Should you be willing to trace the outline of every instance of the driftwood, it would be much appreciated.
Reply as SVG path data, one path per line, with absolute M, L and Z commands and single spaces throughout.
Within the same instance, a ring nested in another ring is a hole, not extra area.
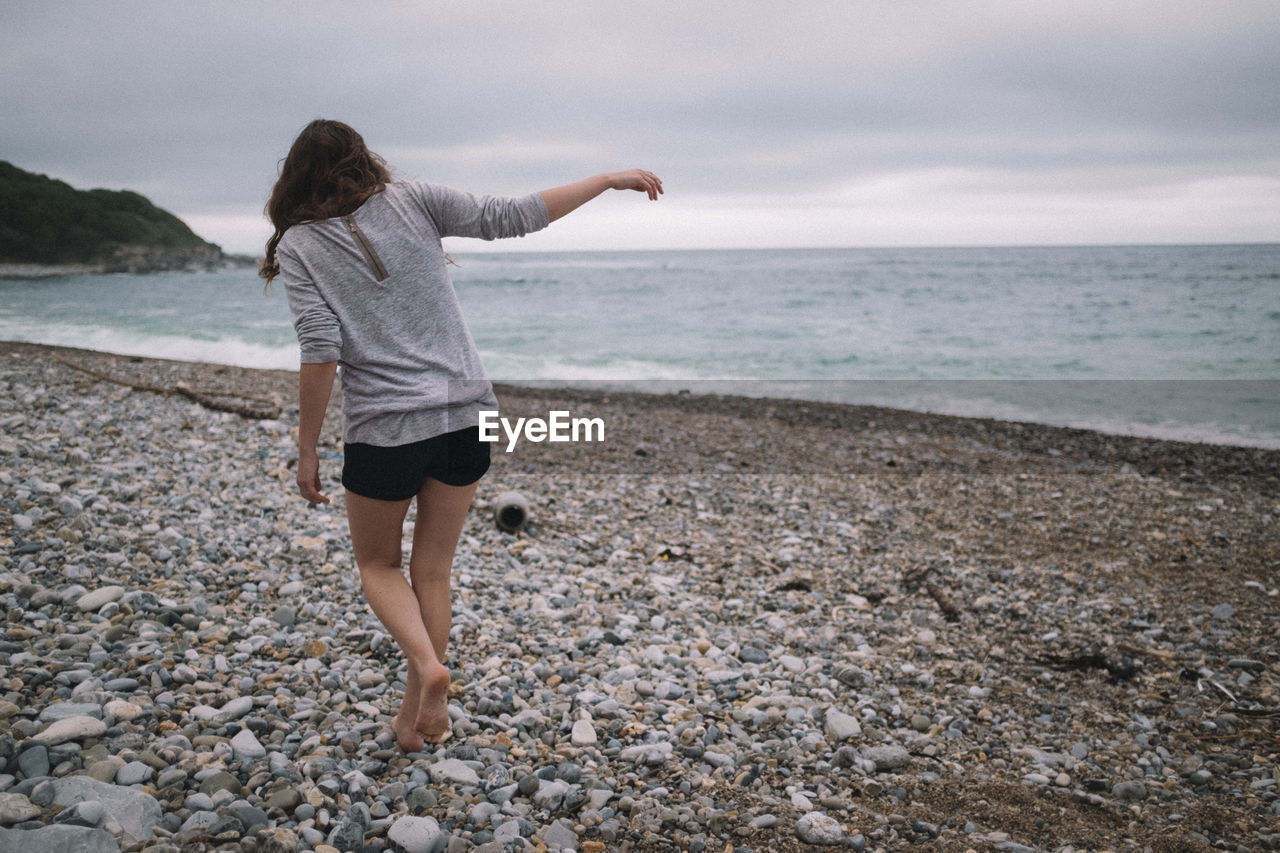
M 262 420 L 278 418 L 281 413 L 280 406 L 272 400 L 233 392 L 194 389 L 182 381 L 168 387 L 114 376 L 74 362 L 53 353 L 52 358 L 60 363 L 89 375 L 99 380 L 123 386 L 139 391 L 185 397 L 211 410 L 232 413 L 246 418 Z

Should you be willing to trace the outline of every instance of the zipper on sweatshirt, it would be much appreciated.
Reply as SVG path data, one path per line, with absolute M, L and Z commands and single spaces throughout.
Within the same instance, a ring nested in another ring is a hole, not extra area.
M 381 281 L 387 278 L 389 274 L 375 250 L 373 246 L 357 223 L 352 215 L 348 214 L 341 217 L 343 222 L 369 266 L 375 275 L 376 281 Z

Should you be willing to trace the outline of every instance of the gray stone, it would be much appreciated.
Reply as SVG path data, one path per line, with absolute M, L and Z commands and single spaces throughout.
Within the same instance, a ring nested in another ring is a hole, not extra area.
M 240 696 L 230 700 L 222 706 L 212 718 L 212 722 L 222 724 L 240 719 L 248 714 L 253 710 L 254 704 L 252 697 L 246 696 Z
M 222 819 L 215 811 L 195 811 L 181 825 L 179 832 L 197 835 L 206 833 Z
M 876 771 L 881 772 L 899 769 L 907 764 L 910 760 L 910 753 L 904 748 L 900 746 L 889 745 L 866 748 L 862 750 L 861 754 L 864 759 L 873 763 Z
M 264 830 L 257 835 L 257 853 L 298 853 L 301 849 L 301 842 L 296 833 L 287 828 L 275 827 Z
M 224 771 L 220 771 L 211 775 L 202 781 L 199 787 L 200 792 L 211 796 L 219 790 L 226 790 L 236 795 L 240 794 L 242 786 L 239 780 L 233 775 Z
M 64 825 L 51 825 L 32 830 L 0 829 L 0 850 L 27 853 L 120 853 L 120 848 L 116 841 L 103 829 Z
M 798 819 L 795 826 L 796 836 L 806 843 L 826 846 L 840 844 L 844 838 L 844 833 L 839 822 L 827 815 L 820 812 L 809 812 Z
M 1128 780 L 1114 784 L 1112 791 L 1113 795 L 1122 802 L 1133 802 L 1140 801 L 1146 798 L 1147 794 L 1147 788 L 1141 780 Z
M 549 851 L 578 851 L 578 838 L 571 822 L 564 819 L 559 819 L 543 830 L 540 834 Z
M 93 612 L 98 610 L 107 603 L 118 601 L 126 592 L 122 586 L 105 586 L 84 594 L 77 599 L 76 606 L 81 612 Z
M 571 734 L 571 743 L 576 746 L 589 746 L 597 743 L 597 736 L 592 721 L 588 719 L 581 719 L 574 722 Z
M 559 809 L 570 788 L 569 784 L 560 779 L 548 781 L 542 781 L 537 791 L 533 793 L 531 799 L 536 807 L 553 812 Z
M 428 769 L 429 776 L 433 782 L 469 786 L 479 785 L 479 778 L 477 772 L 459 759 L 444 759 L 431 765 Z
M 101 802 L 90 800 L 75 804 L 63 809 L 55 818 L 55 823 L 89 827 L 96 827 L 101 826 L 107 814 Z
M 338 823 L 330 833 L 327 839 L 327 843 L 343 853 L 352 853 L 352 851 L 359 851 L 364 845 L 365 828 L 356 821 L 345 819 Z
M 185 798 L 184 804 L 186 808 L 192 811 L 212 811 L 214 808 L 213 800 L 208 794 L 201 792 L 196 792 L 189 795 Z
M 266 750 L 250 729 L 244 728 L 231 739 L 230 743 L 237 759 L 252 761 L 266 756 Z
M 270 822 L 269 815 L 262 809 L 254 806 L 244 800 L 239 800 L 228 806 L 228 810 L 241 820 L 247 832 L 251 834 L 262 828 L 266 827 Z
M 115 783 L 122 786 L 129 786 L 143 783 L 151 779 L 155 769 L 143 762 L 134 760 L 125 764 L 116 772 Z
M 76 716 L 54 722 L 31 739 L 36 742 L 51 746 L 70 741 L 77 741 L 89 738 L 101 737 L 107 730 L 106 724 L 100 719 L 87 716 Z
M 41 808 L 30 801 L 27 796 L 19 793 L 5 793 L 0 795 L 0 825 L 9 825 L 34 819 L 40 816 L 42 812 Z
M 24 750 L 18 757 L 18 767 L 27 779 L 49 776 L 51 767 L 47 747 L 42 744 L 36 744 Z
M 406 853 L 440 853 L 445 850 L 449 840 L 449 834 L 441 830 L 438 823 L 434 818 L 405 816 L 398 819 L 391 825 L 387 835 L 388 840 L 397 845 Z
M 75 717 L 86 716 L 102 719 L 103 713 L 102 706 L 96 703 L 72 702 L 59 702 L 48 705 L 39 715 L 38 720 L 44 723 L 50 723 Z
M 659 743 L 641 744 L 623 749 L 620 754 L 620 758 L 624 761 L 654 765 L 662 764 L 671 758 L 674 748 L 670 742 L 657 742 Z
M 862 730 L 859 721 L 854 717 L 832 708 L 827 710 L 825 717 L 826 729 L 828 734 L 831 739 L 838 742 L 859 736 Z
M 75 776 L 54 780 L 54 804 L 65 806 L 94 799 L 101 803 L 113 821 L 119 823 L 126 833 L 138 840 L 149 838 L 154 828 L 161 820 L 161 808 L 155 798 L 142 791 L 99 782 L 84 776 Z

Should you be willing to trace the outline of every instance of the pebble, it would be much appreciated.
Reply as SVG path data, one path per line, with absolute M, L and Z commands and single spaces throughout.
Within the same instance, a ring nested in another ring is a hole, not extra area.
M 83 715 L 79 715 L 55 721 L 42 731 L 31 738 L 35 742 L 49 747 L 71 741 L 78 741 L 102 736 L 108 730 L 106 725 L 100 718 Z
M 827 815 L 820 812 L 810 812 L 801 816 L 796 822 L 795 828 L 796 836 L 805 843 L 827 846 L 841 844 L 844 839 L 844 832 L 839 822 Z
M 387 835 L 388 839 L 406 853 L 440 853 L 447 847 L 449 836 L 441 828 L 435 818 L 406 816 L 398 819 L 391 825 Z
M 0 793 L 0 825 L 6 826 L 30 820 L 39 816 L 42 812 L 41 808 L 31 803 L 26 795 L 15 793 Z
M 241 730 L 231 739 L 230 744 L 236 757 L 242 760 L 251 761 L 266 756 L 266 749 L 250 729 L 246 728 Z
M 110 585 L 98 588 L 79 597 L 75 604 L 78 609 L 87 612 L 95 612 L 101 609 L 106 604 L 117 601 L 124 595 L 125 589 L 121 586 Z
M 434 763 L 427 769 L 432 781 L 438 784 L 451 784 L 467 786 L 474 786 L 479 784 L 479 777 L 476 771 L 459 759 L 447 758 Z
M 151 779 L 155 772 L 154 768 L 140 761 L 131 761 L 120 767 L 115 776 L 116 785 L 129 786 L 143 783 Z
M 871 762 L 877 772 L 893 771 L 900 769 L 910 762 L 912 755 L 903 747 L 895 745 L 868 747 L 861 750 L 861 755 L 864 760 Z
M 587 719 L 581 719 L 574 722 L 571 733 L 571 743 L 576 746 L 592 746 L 598 742 L 596 731 L 591 721 Z
M 888 849 L 933 841 L 949 849 L 1020 843 L 993 827 L 933 820 L 913 804 L 937 784 L 958 792 L 1029 784 L 1023 795 L 1125 811 L 1129 847 L 1169 829 L 1211 795 L 1236 826 L 1263 829 L 1280 805 L 1266 758 L 1223 737 L 1251 727 L 1245 713 L 1279 705 L 1276 662 L 1258 638 L 1272 635 L 1269 586 L 1226 585 L 1190 602 L 1144 575 L 1176 541 L 1190 577 L 1219 575 L 1199 563 L 1261 539 L 1270 508 L 1246 473 L 1200 481 L 1196 472 L 1235 451 L 1144 444 L 1147 461 L 1124 473 L 1111 439 L 978 422 L 924 421 L 927 431 L 842 425 L 856 441 L 828 442 L 830 429 L 717 414 L 702 441 L 728 455 L 702 458 L 656 432 L 627 444 L 627 464 L 666 466 L 636 478 L 609 463 L 496 462 L 477 500 L 481 510 L 499 481 L 536 499 L 541 527 L 503 534 L 482 511 L 469 514 L 455 565 L 453 739 L 406 758 L 388 731 L 405 676 L 403 661 L 362 597 L 340 506 L 308 507 L 292 495 L 293 422 L 251 422 L 162 395 L 137 394 L 37 357 L 0 361 L 0 526 L 10 521 L 13 543 L 0 550 L 0 828 L 30 843 L 74 830 L 79 849 L 212 851 L 222 845 L 276 851 L 570 849 L 602 853 L 649 834 L 690 852 L 795 845 Z M 1026 662 L 1095 650 L 1113 669 L 1032 666 Z M 943 521 L 968 556 L 941 560 L 932 519 Z M 822 466 L 808 469 L 803 455 L 770 460 L 807 442 L 825 448 Z M 1125 655 L 1144 685 L 1136 694 L 1123 688 Z M 111 362 L 110 369 L 189 370 L 146 362 Z M 297 375 L 282 375 L 271 392 L 289 400 Z M 858 809 L 857 834 L 846 837 L 837 818 Z M 624 408 L 645 431 L 657 423 L 644 410 Z M 907 581 L 921 566 L 932 570 L 922 586 Z
M 830 708 L 825 715 L 825 720 L 827 732 L 831 739 L 838 742 L 851 739 L 860 735 L 862 731 L 861 725 L 855 717 Z

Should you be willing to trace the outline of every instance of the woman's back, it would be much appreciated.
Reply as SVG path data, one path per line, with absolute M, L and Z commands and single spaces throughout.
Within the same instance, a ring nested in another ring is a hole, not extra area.
M 452 423 L 475 419 L 476 412 L 496 405 L 448 275 L 441 240 L 443 236 L 500 237 L 519 236 L 547 225 L 547 210 L 538 193 L 516 198 L 477 196 L 443 187 L 412 183 L 391 183 L 347 217 L 339 217 L 293 226 L 281 237 L 277 253 L 305 362 L 339 361 L 343 368 L 345 440 L 387 445 L 413 442 L 449 431 Z

